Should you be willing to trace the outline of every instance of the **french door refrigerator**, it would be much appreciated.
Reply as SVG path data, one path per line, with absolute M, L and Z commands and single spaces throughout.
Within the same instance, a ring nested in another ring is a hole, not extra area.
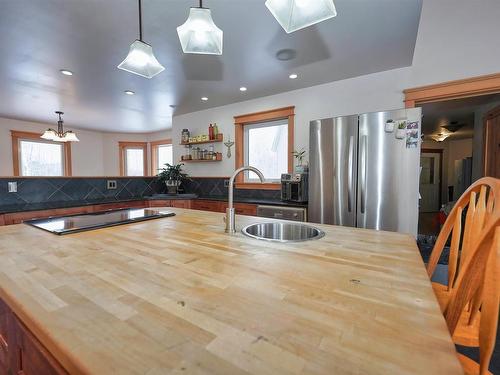
M 414 108 L 391 111 L 370 113 L 311 121 L 310 126 L 310 149 L 309 188 L 308 217 L 311 222 L 409 233 L 417 235 L 419 194 L 418 190 L 420 169 L 420 136 L 421 108 Z M 405 129 L 398 130 L 399 125 Z

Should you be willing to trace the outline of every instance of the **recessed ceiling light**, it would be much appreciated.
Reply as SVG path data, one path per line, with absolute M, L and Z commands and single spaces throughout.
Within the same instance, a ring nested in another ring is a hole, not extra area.
M 59 71 L 64 75 L 68 76 L 72 76 L 73 74 L 74 73 L 68 70 L 62 69 Z
M 245 87 L 240 87 L 240 89 L 239 90 L 243 92 L 247 91 L 247 88 Z
M 123 92 L 127 95 L 135 95 L 135 92 L 130 90 L 126 90 Z
M 297 74 L 293 73 L 294 74 L 290 74 L 289 77 L 291 79 L 295 79 L 299 76 Z
M 204 101 L 208 101 L 208 97 L 202 97 L 201 100 Z

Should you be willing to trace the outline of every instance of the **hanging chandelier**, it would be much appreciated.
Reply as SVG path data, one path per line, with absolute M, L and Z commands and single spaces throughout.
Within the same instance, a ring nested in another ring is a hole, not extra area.
M 333 0 L 267 0 L 265 4 L 269 10 L 287 33 L 290 33 L 315 24 L 336 16 L 337 14 Z
M 65 113 L 59 111 L 54 112 L 59 116 L 58 123 L 57 131 L 51 128 L 45 131 L 41 136 L 41 138 L 52 141 L 61 142 L 78 142 L 79 140 L 74 132 L 70 131 L 63 131 L 63 121 L 61 116 Z
M 158 61 L 154 55 L 152 47 L 142 40 L 142 13 L 141 0 L 138 0 L 139 6 L 139 39 L 134 41 L 131 45 L 127 56 L 118 66 L 118 68 L 134 74 L 142 76 L 149 79 L 160 73 L 165 69 Z
M 199 0 L 199 7 L 194 7 L 190 8 L 189 16 L 186 22 L 177 28 L 177 31 L 182 48 L 184 53 L 195 54 L 203 54 L 222 55 L 223 45 L 223 31 L 216 26 L 212 18 L 210 9 L 206 8 L 203 8 L 202 0 Z

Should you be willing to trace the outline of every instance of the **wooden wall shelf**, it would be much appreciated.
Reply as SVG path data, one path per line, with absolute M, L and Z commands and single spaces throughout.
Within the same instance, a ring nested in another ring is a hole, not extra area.
M 217 139 L 202 141 L 191 142 L 183 143 L 181 141 L 180 145 L 184 145 L 182 146 L 189 145 L 205 144 L 210 143 L 218 143 L 223 142 L 223 137 L 219 139 Z
M 180 163 L 187 163 L 204 162 L 220 162 L 223 160 L 211 160 L 199 159 L 201 160 L 195 159 L 196 160 L 190 159 L 192 160 L 180 160 Z

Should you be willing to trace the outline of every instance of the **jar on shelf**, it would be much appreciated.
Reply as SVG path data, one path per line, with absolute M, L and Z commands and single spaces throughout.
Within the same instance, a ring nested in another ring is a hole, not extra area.
M 181 142 L 183 143 L 187 143 L 189 142 L 190 134 L 189 130 L 187 129 L 183 129 L 181 135 Z

